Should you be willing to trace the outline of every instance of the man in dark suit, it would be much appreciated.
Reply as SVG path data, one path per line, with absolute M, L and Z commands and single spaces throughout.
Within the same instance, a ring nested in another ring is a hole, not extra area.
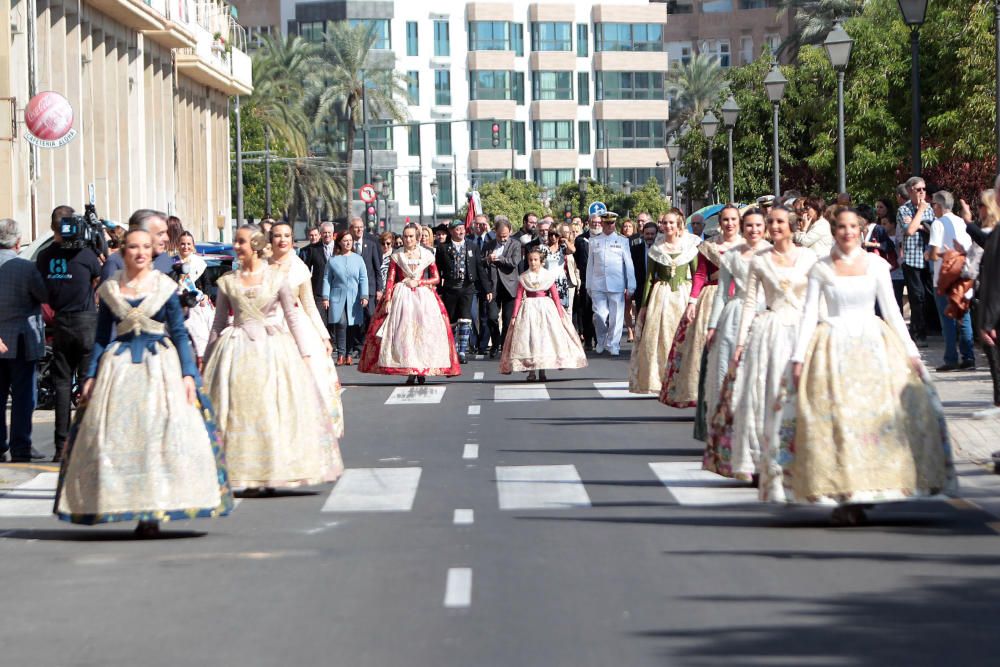
M 365 231 L 364 223 L 360 217 L 351 218 L 349 230 L 354 241 L 354 251 L 364 262 L 367 274 L 368 284 L 368 303 L 364 310 L 365 316 L 363 325 L 355 328 L 355 339 L 350 346 L 353 353 L 359 356 L 370 321 L 374 314 L 376 306 L 382 295 L 385 286 L 381 284 L 381 270 L 382 254 L 378 237 Z
M 324 222 L 319 227 L 320 237 L 318 241 L 310 244 L 301 249 L 301 258 L 311 272 L 311 283 L 315 302 L 324 322 L 328 322 L 328 312 L 324 307 L 322 298 L 323 284 L 327 262 L 335 253 L 335 234 L 334 225 L 329 222 Z
M 489 351 L 490 357 L 494 358 L 501 347 L 502 336 L 506 334 L 513 312 L 518 283 L 518 267 L 521 261 L 521 243 L 512 237 L 512 227 L 508 217 L 498 214 L 494 220 L 496 238 L 488 242 L 484 248 L 483 258 L 487 266 L 493 287 L 492 300 L 488 302 L 488 325 L 492 344 Z
M 649 250 L 655 241 L 658 231 L 657 223 L 651 221 L 645 223 L 641 230 L 641 237 L 633 241 L 630 248 L 636 281 L 636 290 L 640 295 L 646 280 L 647 270 L 647 258 Z
M 449 226 L 450 239 L 437 247 L 436 264 L 442 280 L 439 291 L 453 328 L 456 348 L 460 363 L 466 363 L 472 327 L 472 302 L 476 293 L 485 293 L 488 302 L 493 300 L 493 287 L 485 265 L 476 245 L 466 238 L 465 222 L 461 220 L 453 220 Z

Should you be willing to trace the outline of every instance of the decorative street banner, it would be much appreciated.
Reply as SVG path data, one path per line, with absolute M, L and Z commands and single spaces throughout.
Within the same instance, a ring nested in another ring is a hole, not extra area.
M 73 140 L 78 133 L 73 127 L 74 115 L 70 102 L 62 95 L 53 91 L 47 91 L 38 94 L 29 101 L 24 111 L 26 130 L 25 137 L 28 142 L 36 146 L 47 148 L 55 148 L 63 146 Z

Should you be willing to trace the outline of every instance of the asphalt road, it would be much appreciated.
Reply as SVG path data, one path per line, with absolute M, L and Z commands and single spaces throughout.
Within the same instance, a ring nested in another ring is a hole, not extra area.
M 864 528 L 832 528 L 828 510 L 759 505 L 745 488 L 723 486 L 696 473 L 702 445 L 691 439 L 691 411 L 672 410 L 649 398 L 603 396 L 594 383 L 621 382 L 627 375 L 627 357 L 592 359 L 589 369 L 551 374 L 543 398 L 519 376 L 499 377 L 494 361 L 474 361 L 453 381 L 435 381 L 406 395 L 429 401 L 444 387 L 440 402 L 386 404 L 398 382 L 345 369 L 347 430 L 342 448 L 350 473 L 337 484 L 269 499 L 245 499 L 230 518 L 166 524 L 164 540 L 134 541 L 130 526 L 74 527 L 44 516 L 20 516 L 9 502 L 34 495 L 14 488 L 38 472 L 0 466 L 0 564 L 4 620 L 0 625 L 0 666 L 335 665 L 353 667 L 743 665 L 993 665 L 1000 602 L 1000 539 L 989 513 L 965 502 L 930 502 L 877 508 Z M 1000 487 L 1000 478 L 965 468 L 981 488 Z

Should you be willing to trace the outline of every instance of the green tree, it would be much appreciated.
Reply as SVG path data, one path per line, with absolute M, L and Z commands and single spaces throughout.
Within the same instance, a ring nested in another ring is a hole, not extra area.
M 406 77 L 383 63 L 373 62 L 372 54 L 376 36 L 374 24 L 351 26 L 347 21 L 327 22 L 319 48 L 319 53 L 326 65 L 317 76 L 318 80 L 308 104 L 312 109 L 314 129 L 319 133 L 330 127 L 331 117 L 343 124 L 346 151 L 345 182 L 350 189 L 353 185 L 353 154 L 356 133 L 363 122 L 362 99 L 364 95 L 369 118 L 403 121 L 407 116 L 403 102 L 406 92 Z
M 668 122 L 668 132 L 675 130 L 692 118 L 699 118 L 727 92 L 728 86 L 725 70 L 719 66 L 717 58 L 706 54 L 698 54 L 689 62 L 670 72 L 668 85 L 677 90 L 671 106 L 671 118 Z
M 779 19 L 791 14 L 793 27 L 789 34 L 778 47 L 778 55 L 789 61 L 795 59 L 803 46 L 820 45 L 834 26 L 837 21 L 858 15 L 863 9 L 866 0 L 779 0 L 778 4 L 779 10 L 778 15 Z

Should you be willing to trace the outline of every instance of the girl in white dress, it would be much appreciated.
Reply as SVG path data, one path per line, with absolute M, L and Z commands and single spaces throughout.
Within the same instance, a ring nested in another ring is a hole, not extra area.
M 178 241 L 178 257 L 186 270 L 180 277 L 178 284 L 181 292 L 189 292 L 197 295 L 198 300 L 196 304 L 188 308 L 185 323 L 191 338 L 197 358 L 199 370 L 203 368 L 203 360 L 215 312 L 211 299 L 198 288 L 197 283 L 207 269 L 207 264 L 203 258 L 197 255 L 194 237 L 190 232 L 185 231 L 180 234 Z
M 738 403 L 742 388 L 739 366 L 732 363 L 732 356 L 736 346 L 744 299 L 747 287 L 750 262 L 754 254 L 770 246 L 764 239 L 765 221 L 758 208 L 744 214 L 742 225 L 745 242 L 728 250 L 721 258 L 719 282 L 709 320 L 709 330 L 706 344 L 709 350 L 705 395 L 708 432 L 702 468 L 726 476 L 733 476 L 731 464 L 733 411 Z M 744 479 L 751 480 L 749 473 Z
M 747 289 L 744 297 L 737 345 L 733 357 L 735 364 L 742 364 L 741 372 L 745 380 L 739 403 L 734 410 L 731 466 L 735 477 L 761 473 L 760 491 L 763 500 L 781 500 L 780 468 L 775 457 L 780 426 L 780 415 L 776 406 L 780 406 L 789 363 L 795 344 L 804 306 L 808 271 L 816 260 L 815 254 L 807 248 L 796 247 L 793 243 L 789 209 L 779 205 L 769 211 L 767 224 L 772 246 L 755 255 L 750 264 Z M 761 291 L 767 307 L 764 311 L 757 313 Z
M 805 308 L 793 356 L 792 379 L 797 391 L 787 401 L 778 462 L 782 465 L 785 490 L 790 502 L 836 506 L 834 521 L 852 524 L 864 521 L 864 503 L 909 500 L 941 494 L 953 495 L 957 490 L 949 440 L 940 403 L 894 301 L 889 264 L 861 248 L 858 216 L 850 209 L 838 213 L 835 225 L 836 244 L 830 256 L 818 260 L 810 272 Z M 874 314 L 876 301 L 887 318 L 885 322 Z M 828 310 L 819 324 L 821 296 Z
M 290 223 L 282 220 L 272 224 L 270 232 L 271 255 L 268 261 L 271 267 L 282 273 L 296 300 L 295 306 L 305 318 L 303 329 L 310 349 L 309 364 L 332 420 L 334 433 L 337 438 L 343 437 L 344 421 L 339 378 L 333 361 L 330 334 L 317 307 L 312 287 L 310 270 L 294 251 L 293 232 Z
M 557 274 L 542 267 L 542 253 L 537 247 L 528 251 L 527 259 L 528 269 L 520 276 L 511 323 L 504 343 L 499 372 L 506 374 L 523 371 L 528 371 L 527 381 L 546 380 L 545 369 L 584 368 L 587 364 L 586 356 L 571 319 L 562 306 L 556 284 Z

